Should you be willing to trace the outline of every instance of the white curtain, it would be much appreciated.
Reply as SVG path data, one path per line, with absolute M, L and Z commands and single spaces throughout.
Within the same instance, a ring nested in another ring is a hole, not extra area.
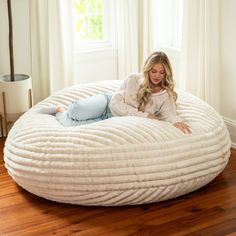
M 68 0 L 30 0 L 30 7 L 31 29 L 32 74 L 34 94 L 34 101 L 38 102 L 52 93 L 58 90 L 71 85 L 74 84 L 74 69 L 75 57 L 73 27 L 73 14 L 72 1 Z
M 220 48 L 220 44 L 219 40 L 220 34 L 219 9 L 219 0 L 184 0 L 183 19 L 183 29 L 182 42 L 181 57 L 180 84 L 182 88 L 196 95 L 204 100 L 214 107 L 219 112 L 219 101 L 220 93 L 219 95 L 220 81 L 220 56 L 219 52 Z
M 153 22 L 155 18 L 154 17 L 153 11 L 156 12 L 154 8 L 153 0 L 140 0 L 139 3 L 139 67 L 140 71 L 143 64 L 143 61 L 153 52 L 154 48 L 154 26 Z
M 124 79 L 128 74 L 133 72 L 136 73 L 140 71 L 142 63 L 146 56 L 152 52 L 153 48 L 153 39 L 152 16 L 152 0 L 116 0 L 116 10 L 117 32 L 118 63 L 118 75 L 119 79 Z

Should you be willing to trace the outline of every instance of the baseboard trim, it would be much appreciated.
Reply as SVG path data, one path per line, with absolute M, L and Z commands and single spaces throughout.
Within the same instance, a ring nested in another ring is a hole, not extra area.
M 224 120 L 227 127 L 229 131 L 232 143 L 232 148 L 236 150 L 236 121 L 230 119 L 226 117 L 223 117 Z

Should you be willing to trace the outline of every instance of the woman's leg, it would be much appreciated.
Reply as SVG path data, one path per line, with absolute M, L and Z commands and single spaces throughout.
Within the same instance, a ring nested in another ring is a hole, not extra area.
M 111 98 L 111 94 L 98 94 L 91 97 L 73 102 L 69 107 L 67 112 L 57 112 L 56 115 L 57 120 L 64 126 L 76 126 L 80 125 L 93 123 L 99 121 L 112 117 L 112 115 L 109 109 L 109 103 Z
M 104 112 L 101 117 L 103 119 L 101 120 L 107 119 L 113 117 L 112 113 L 109 107 L 109 105 L 112 95 L 110 94 L 104 94 L 105 97 L 106 95 L 107 101 L 107 106 Z
M 68 114 L 72 119 L 81 121 L 82 120 L 95 119 L 99 117 L 103 114 L 106 109 L 108 105 L 108 101 L 107 97 L 103 94 L 98 94 L 84 99 L 73 102 L 72 103 L 69 107 L 67 113 L 68 111 Z
M 48 114 L 52 115 L 56 114 L 57 110 L 57 106 L 55 105 L 50 105 L 50 106 L 38 108 L 37 107 L 36 112 L 43 114 Z
M 56 114 L 56 118 L 62 125 L 66 127 L 77 126 L 81 125 L 90 124 L 95 122 L 103 120 L 100 118 L 84 120 L 75 120 L 70 117 L 67 112 L 59 112 L 57 113 Z

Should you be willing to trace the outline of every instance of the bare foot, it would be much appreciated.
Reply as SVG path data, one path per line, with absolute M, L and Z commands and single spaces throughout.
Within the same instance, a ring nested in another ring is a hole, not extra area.
M 65 110 L 65 108 L 61 107 L 57 107 L 56 110 L 56 112 L 64 112 Z

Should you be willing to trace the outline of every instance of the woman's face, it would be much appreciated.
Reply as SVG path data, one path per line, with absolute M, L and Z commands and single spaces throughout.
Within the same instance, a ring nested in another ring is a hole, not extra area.
M 157 63 L 157 65 L 156 63 L 148 73 L 149 77 L 149 80 L 152 86 L 160 86 L 161 81 L 165 78 L 166 72 L 165 74 L 165 70 L 162 64 L 161 63 Z

